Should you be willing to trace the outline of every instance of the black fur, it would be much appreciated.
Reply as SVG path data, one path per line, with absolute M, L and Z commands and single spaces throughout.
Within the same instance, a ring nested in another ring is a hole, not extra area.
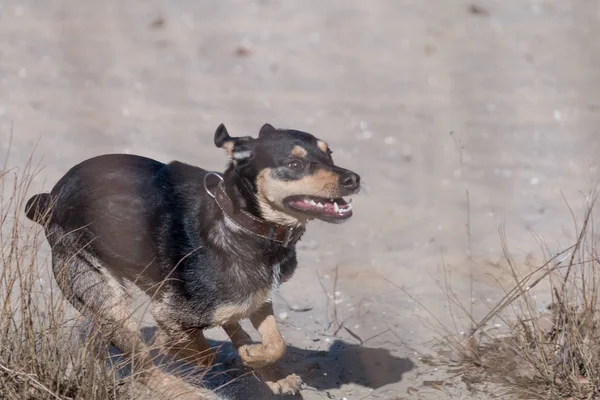
M 232 139 L 229 134 L 224 124 L 222 122 L 218 127 L 215 133 L 214 138 L 214 142 L 216 146 L 217 147 L 221 148 L 224 144 Z
M 46 214 L 50 207 L 52 199 L 48 193 L 42 193 L 35 195 L 29 199 L 26 205 L 25 210 L 26 216 L 33 221 L 40 223 L 43 223 L 47 216 Z

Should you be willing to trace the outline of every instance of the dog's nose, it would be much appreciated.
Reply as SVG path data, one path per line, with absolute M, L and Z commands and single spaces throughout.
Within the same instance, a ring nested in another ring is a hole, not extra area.
M 360 183 L 360 177 L 358 174 L 351 172 L 346 172 L 340 176 L 340 182 L 343 187 L 350 190 L 354 190 L 358 188 Z

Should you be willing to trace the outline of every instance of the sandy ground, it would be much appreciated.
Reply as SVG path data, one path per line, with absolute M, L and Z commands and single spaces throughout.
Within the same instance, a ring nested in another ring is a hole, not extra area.
M 301 266 L 293 280 L 283 287 L 275 305 L 290 350 L 285 363 L 302 374 L 308 386 L 303 392 L 304 399 L 488 398 L 486 393 L 471 394 L 460 381 L 439 388 L 423 387 L 423 380 L 439 379 L 444 372 L 419 361 L 420 355 L 434 352 L 434 333 L 422 320 L 434 315 L 451 327 L 446 296 L 436 281 L 444 281 L 444 262 L 456 294 L 469 303 L 471 273 L 474 278 L 473 313 L 479 315 L 502 294 L 494 281 L 509 282 L 501 263 L 500 224 L 505 223 L 508 243 L 516 260 L 541 256 L 540 236 L 553 254 L 573 241 L 571 218 L 562 193 L 577 214 L 597 178 L 595 162 L 600 140 L 600 52 L 596 41 L 600 31 L 598 1 L 488 1 L 475 8 L 465 1 L 356 0 L 136 1 L 0 0 L 0 141 L 3 154 L 10 147 L 10 166 L 23 166 L 35 145 L 45 167 L 35 180 L 31 193 L 51 187 L 73 164 L 94 155 L 112 152 L 136 153 L 165 161 L 176 159 L 219 171 L 225 164 L 224 154 L 212 145 L 212 134 L 222 121 L 234 135 L 255 134 L 264 122 L 309 131 L 331 143 L 336 162 L 361 173 L 367 190 L 355 199 L 355 217 L 342 227 L 313 223 L 299 248 Z M 305 312 L 293 312 L 288 305 L 312 308 Z M 224 338 L 220 331 L 213 332 L 216 343 Z M 381 277 L 405 288 L 406 293 Z

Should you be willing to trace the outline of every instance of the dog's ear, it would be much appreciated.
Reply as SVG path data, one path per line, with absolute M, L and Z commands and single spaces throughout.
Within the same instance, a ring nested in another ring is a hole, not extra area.
M 271 124 L 267 123 L 265 123 L 262 127 L 259 132 L 259 138 L 260 138 L 268 134 L 276 132 L 276 128 L 274 128 Z
M 228 132 L 224 124 L 220 124 L 215 133 L 214 142 L 217 147 L 225 149 L 229 156 L 232 158 L 234 165 L 239 165 L 249 160 L 252 154 L 251 145 L 252 138 L 250 136 L 236 137 L 231 137 Z
M 231 157 L 234 145 L 234 140 L 229 134 L 224 124 L 222 122 L 217 128 L 214 135 L 214 142 L 216 147 L 220 148 L 224 148 Z
M 236 143 L 235 144 L 231 155 L 232 161 L 235 166 L 239 167 L 246 164 L 251 160 L 252 156 L 252 150 L 250 144 L 246 141 L 243 140 Z

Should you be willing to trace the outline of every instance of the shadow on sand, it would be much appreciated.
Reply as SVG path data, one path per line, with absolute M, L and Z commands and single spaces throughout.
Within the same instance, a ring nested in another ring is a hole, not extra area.
M 389 350 L 365 347 L 336 339 L 327 351 L 306 350 L 289 345 L 286 354 L 280 365 L 290 372 L 299 375 L 308 387 L 321 391 L 339 388 L 344 384 L 353 383 L 368 388 L 375 389 L 401 381 L 404 373 L 413 369 L 415 365 L 410 359 L 392 356 Z M 212 347 L 219 349 L 217 362 L 210 371 L 202 371 L 182 362 L 166 362 L 164 358 L 157 358 L 160 364 L 168 370 L 188 376 L 199 376 L 203 374 L 202 385 L 215 390 L 226 399 L 243 399 L 302 398 L 302 396 L 272 396 L 266 385 L 252 374 L 250 370 L 243 368 L 236 352 L 230 342 L 209 340 Z M 149 342 L 156 332 L 156 327 L 142 328 L 142 336 Z M 119 357 L 119 351 L 111 347 L 112 357 Z M 123 370 L 121 374 L 126 375 L 129 371 Z

